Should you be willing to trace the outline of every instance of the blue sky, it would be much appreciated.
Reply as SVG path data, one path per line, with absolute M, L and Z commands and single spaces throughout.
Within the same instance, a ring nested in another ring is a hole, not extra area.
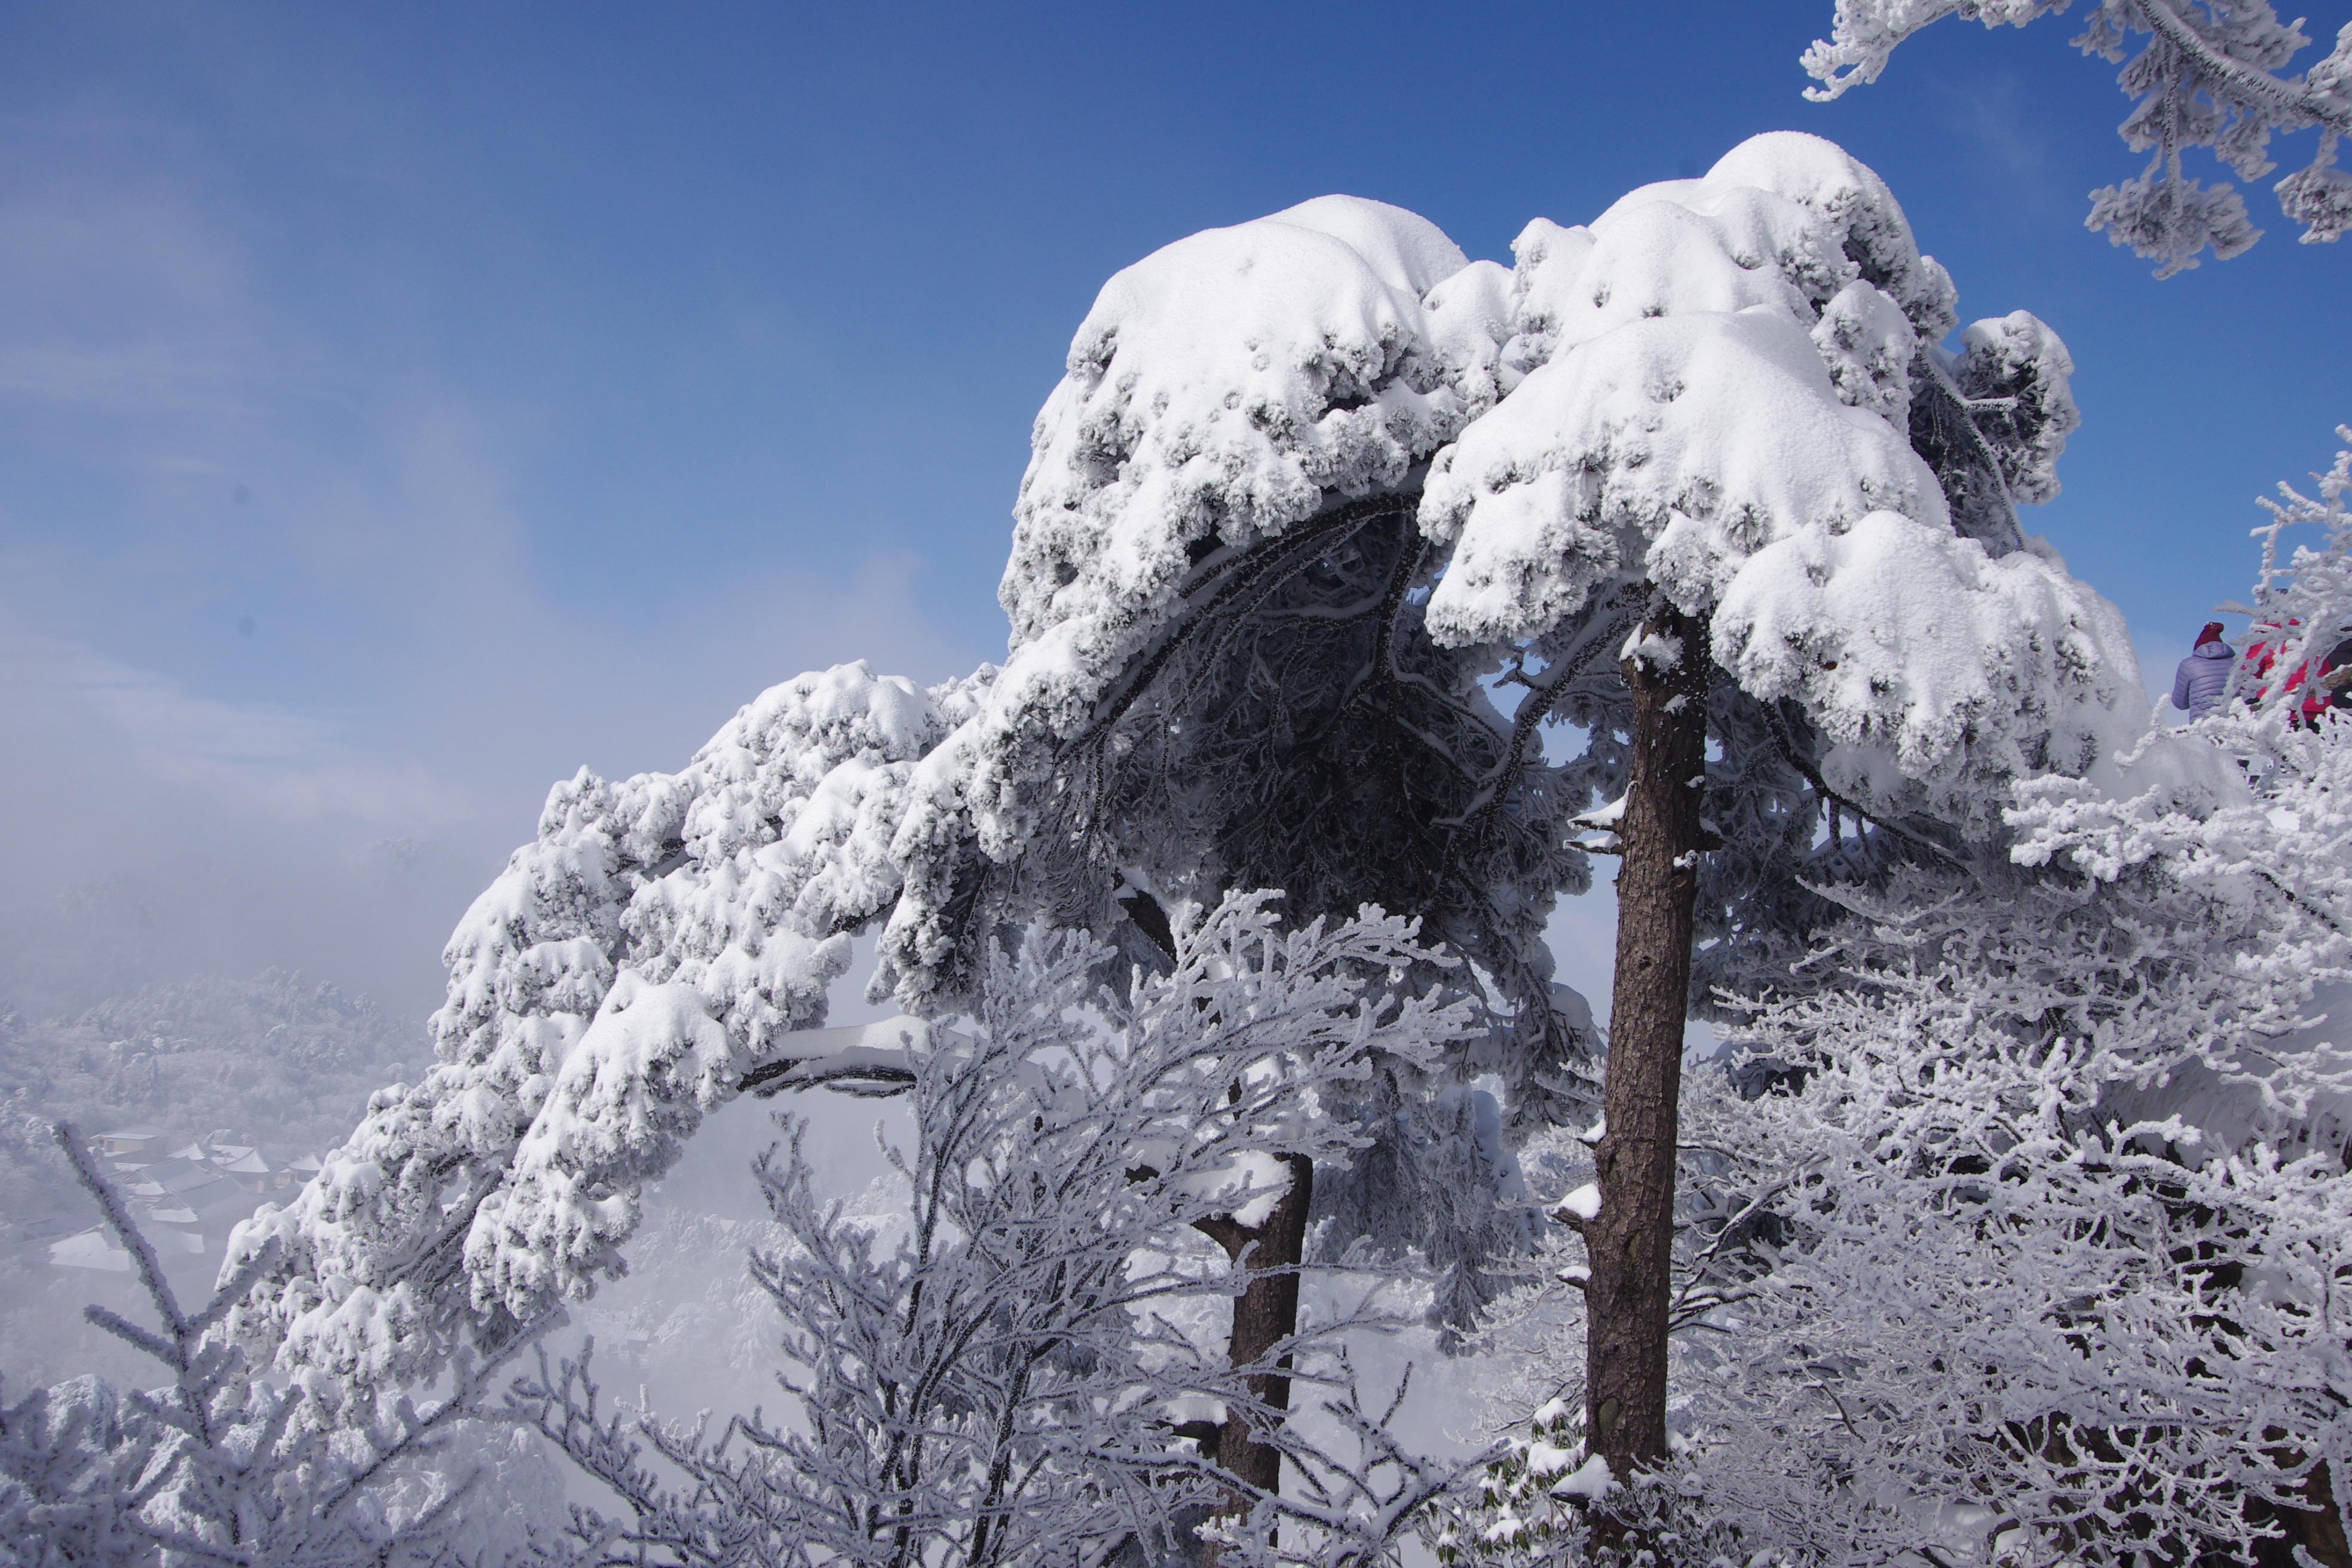
M 17 903 L 110 874 L 160 889 L 162 944 L 194 963 L 287 957 L 408 1001 L 432 994 L 439 941 L 562 773 L 677 766 L 741 700 L 799 669 L 852 658 L 934 680 L 1000 652 L 994 596 L 1030 422 L 1097 288 L 1115 269 L 1180 236 L 1340 190 L 1409 205 L 1496 259 L 1529 216 L 1585 220 L 1633 184 L 1697 170 L 1752 132 L 1793 127 L 1833 137 L 1882 173 L 1959 285 L 1962 319 L 2031 308 L 2070 343 L 2084 423 L 2061 467 L 2066 494 L 2028 519 L 2128 614 L 2146 658 L 2167 672 L 2213 602 L 2246 592 L 2254 495 L 2326 463 L 2352 406 L 2345 248 L 2299 246 L 2263 189 L 2251 202 L 2270 236 L 2247 257 L 2165 282 L 2081 226 L 2089 189 L 2136 172 L 2109 68 L 2074 54 L 2064 19 L 2017 33 L 1946 23 L 1905 47 L 1885 81 L 1829 107 L 1804 103 L 1798 53 L 1829 24 L 1830 3 L 1098 7 L 0 5 L 0 726 L 13 758 L 0 789 Z

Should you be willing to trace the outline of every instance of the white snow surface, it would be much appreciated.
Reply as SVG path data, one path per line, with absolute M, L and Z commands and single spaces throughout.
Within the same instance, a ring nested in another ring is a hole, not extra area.
M 1467 260 L 1433 225 L 1398 207 L 1329 195 L 1263 219 L 1187 237 L 1118 274 L 1105 286 L 1070 347 L 1066 375 L 1039 415 L 1017 504 L 1014 551 L 1001 589 L 1015 655 L 1056 626 L 1082 626 L 1076 652 L 1092 653 L 1096 638 L 1117 639 L 1140 609 L 1171 590 L 1186 566 L 1185 547 L 1211 537 L 1242 546 L 1310 516 L 1329 490 L 1353 495 L 1391 489 L 1463 423 L 1463 404 L 1424 322 L 1421 294 Z M 1024 688 L 1032 674 L 1016 657 L 1007 682 Z
M 1577 1495 L 1596 1502 L 1618 1488 L 1606 1458 L 1598 1454 L 1588 1458 L 1572 1473 L 1549 1488 L 1550 1496 L 1562 1498 Z
M 1555 1205 L 1556 1210 L 1581 1221 L 1596 1219 L 1601 1210 L 1601 1194 L 1598 1184 L 1588 1183 L 1571 1191 Z
M 1854 796 L 1899 799 L 1905 779 L 1930 785 L 1945 816 L 1971 817 L 1970 800 L 1992 810 L 2007 805 L 2006 782 L 2050 771 L 2078 777 L 2141 738 L 2148 721 L 2137 707 L 2138 672 L 2123 617 L 2111 603 L 2071 576 L 2046 545 L 1992 559 L 1980 544 L 1891 511 L 1874 511 L 1845 531 L 1808 524 L 1756 552 L 1726 587 L 1712 628 L 1717 660 L 1756 697 L 1796 699 L 1833 743 L 1823 772 Z
M 1073 339 L 1066 375 L 1037 416 L 1000 598 L 1011 621 L 1010 657 L 968 742 L 970 773 L 940 784 L 943 810 L 970 809 L 980 842 L 993 854 L 1010 853 L 1028 829 L 1009 787 L 1037 763 L 1029 748 L 1074 732 L 1133 656 L 1149 646 L 1177 607 L 1194 557 L 1217 543 L 1240 549 L 1294 526 L 1321 509 L 1331 493 L 1354 498 L 1394 490 L 1494 393 L 1492 339 L 1483 335 L 1499 309 L 1496 288 L 1465 289 L 1440 328 L 1423 309 L 1423 293 L 1468 264 L 1457 247 L 1425 218 L 1381 203 L 1335 195 L 1173 243 L 1111 278 Z

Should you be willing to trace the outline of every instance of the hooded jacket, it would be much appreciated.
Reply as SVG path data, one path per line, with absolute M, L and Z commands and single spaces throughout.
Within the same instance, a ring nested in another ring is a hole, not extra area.
M 2192 723 L 2220 704 L 2237 655 L 2228 643 L 2217 640 L 2201 644 L 2179 664 L 2171 695 L 2172 706 L 2189 711 Z

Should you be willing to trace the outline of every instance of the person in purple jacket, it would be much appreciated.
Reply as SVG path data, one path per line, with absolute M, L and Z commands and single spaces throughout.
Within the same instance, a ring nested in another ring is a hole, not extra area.
M 2236 657 L 2234 649 L 2223 640 L 2223 623 L 2209 622 L 2202 628 L 2191 655 L 2179 663 L 2171 695 L 2172 706 L 2188 711 L 2193 723 L 2220 704 Z

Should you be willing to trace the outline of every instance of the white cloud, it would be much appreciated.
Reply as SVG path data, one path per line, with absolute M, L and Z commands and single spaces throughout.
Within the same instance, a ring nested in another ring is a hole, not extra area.
M 369 755 L 321 721 L 261 703 L 236 703 L 192 694 L 168 677 L 126 665 L 79 646 L 0 625 L 0 679 L 19 703 L 46 689 L 53 701 L 70 706 L 104 732 L 131 771 L 162 787 L 204 793 L 218 806 L 313 823 L 343 822 L 359 831 L 433 832 L 466 819 L 469 805 L 460 790 L 414 762 Z

